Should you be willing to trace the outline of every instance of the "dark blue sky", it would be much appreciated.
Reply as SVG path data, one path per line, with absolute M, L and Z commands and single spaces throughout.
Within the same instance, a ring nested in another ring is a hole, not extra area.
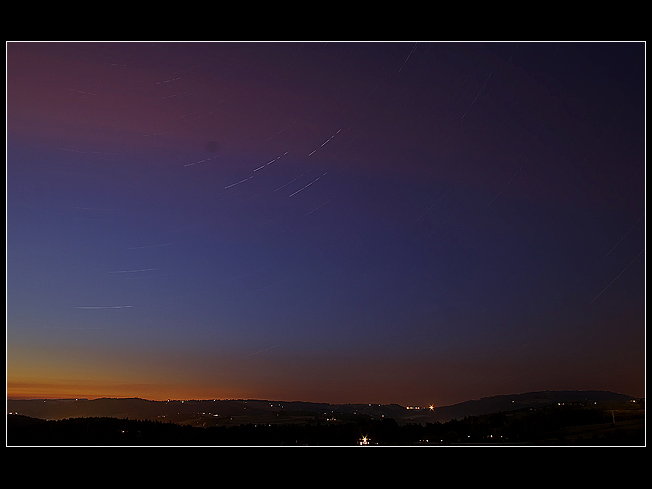
M 7 387 L 9 396 L 135 396 L 153 399 L 239 397 L 336 402 L 370 402 L 441 405 L 484 396 L 547 389 L 603 389 L 644 396 L 645 100 L 645 43 L 477 43 L 381 42 L 218 43 L 7 43 Z

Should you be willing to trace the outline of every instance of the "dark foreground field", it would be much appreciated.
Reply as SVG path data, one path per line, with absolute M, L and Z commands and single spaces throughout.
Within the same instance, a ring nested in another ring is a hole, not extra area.
M 303 420 L 270 423 L 251 420 L 224 426 L 199 427 L 168 422 L 102 417 L 73 418 L 49 421 L 18 415 L 8 415 L 7 428 L 7 445 L 12 446 L 298 446 L 353 446 L 363 444 L 383 446 L 466 445 L 563 446 L 645 446 L 645 411 L 643 406 L 619 403 L 597 407 L 575 406 L 556 406 L 480 416 L 468 416 L 463 419 L 431 423 L 400 423 L 393 418 L 377 419 L 344 419 L 335 421 L 307 415 Z

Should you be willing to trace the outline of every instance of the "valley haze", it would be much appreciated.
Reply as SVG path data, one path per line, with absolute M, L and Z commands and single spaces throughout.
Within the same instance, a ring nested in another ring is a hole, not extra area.
M 444 422 L 465 417 L 532 408 L 540 408 L 561 403 L 594 403 L 636 401 L 632 396 L 605 391 L 541 391 L 535 392 L 487 397 L 446 406 L 403 406 L 396 404 L 359 403 L 339 404 L 299 401 L 283 401 L 248 399 L 177 400 L 155 401 L 137 398 L 57 399 L 7 399 L 7 413 L 19 414 L 44 419 L 54 420 L 75 417 L 110 417 L 179 422 L 186 422 L 192 419 L 209 420 L 213 422 L 225 420 L 246 422 L 257 416 L 293 413 L 297 415 L 330 415 L 334 413 L 396 419 L 401 422 Z

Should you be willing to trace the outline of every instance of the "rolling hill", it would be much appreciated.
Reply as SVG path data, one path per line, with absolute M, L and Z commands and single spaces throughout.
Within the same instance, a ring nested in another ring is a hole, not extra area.
M 205 425 L 212 425 L 225 420 L 236 423 L 259 419 L 269 420 L 309 417 L 350 417 L 391 418 L 400 422 L 445 422 L 450 420 L 493 413 L 556 405 L 560 403 L 598 403 L 633 400 L 632 396 L 605 391 L 542 391 L 518 394 L 493 396 L 440 407 L 430 410 L 425 408 L 414 410 L 395 404 L 334 404 L 297 401 L 277 401 L 244 399 L 236 400 L 184 400 L 154 401 L 138 398 L 61 399 L 33 399 L 25 400 L 7 399 L 7 413 L 16 413 L 31 417 L 49 420 L 83 417 L 111 417 Z
M 333 404 L 255 400 L 192 400 L 159 402 L 140 399 L 8 400 L 7 441 L 9 446 L 106 446 L 125 445 L 148 446 L 243 446 L 322 445 L 341 446 L 361 444 L 384 445 L 465 445 L 507 444 L 528 445 L 645 445 L 645 401 L 614 393 L 599 391 L 546 391 L 485 398 L 433 409 L 410 409 L 398 405 L 358 404 Z

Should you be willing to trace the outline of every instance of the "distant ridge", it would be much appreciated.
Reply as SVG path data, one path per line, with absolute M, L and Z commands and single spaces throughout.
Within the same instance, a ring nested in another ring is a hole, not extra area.
M 437 421 L 447 421 L 453 419 L 461 419 L 467 416 L 476 416 L 501 412 L 514 411 L 523 409 L 549 406 L 561 403 L 589 403 L 594 402 L 599 403 L 619 401 L 627 401 L 635 399 L 631 396 L 608 391 L 592 390 L 583 391 L 577 390 L 566 390 L 564 391 L 538 391 L 518 394 L 500 395 L 466 401 L 447 406 L 435 408 L 433 415 L 428 418 Z
M 7 413 L 15 413 L 36 418 L 53 420 L 80 417 L 109 417 L 178 422 L 186 422 L 191 419 L 207 418 L 240 420 L 244 422 L 253 416 L 264 416 L 295 415 L 304 416 L 331 415 L 366 416 L 374 418 L 393 418 L 400 422 L 444 422 L 465 417 L 549 406 L 561 403 L 596 403 L 629 401 L 635 398 L 627 395 L 606 391 L 591 390 L 587 391 L 568 390 L 564 391 L 541 391 L 488 397 L 430 409 L 411 410 L 397 404 L 336 404 L 295 401 L 276 401 L 252 399 L 208 400 L 185 400 L 155 401 L 139 398 L 62 399 L 33 399 L 27 400 L 7 399 Z

